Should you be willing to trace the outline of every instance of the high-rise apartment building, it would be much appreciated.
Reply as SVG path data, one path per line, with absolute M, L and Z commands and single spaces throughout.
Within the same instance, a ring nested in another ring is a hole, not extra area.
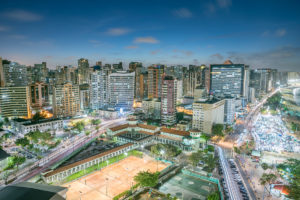
M 31 107 L 37 109 L 41 109 L 45 106 L 48 106 L 49 104 L 49 93 L 48 84 L 41 82 L 37 82 L 29 85 L 30 91 L 30 101 Z
M 107 108 L 109 104 L 109 91 L 108 87 L 109 83 L 108 84 L 109 78 L 108 79 L 110 73 L 111 75 L 111 70 L 108 68 L 103 68 L 102 70 L 93 72 L 91 75 L 90 94 L 90 107 L 93 109 Z
M 31 72 L 31 82 L 28 83 L 42 82 L 46 82 L 46 80 L 48 76 L 48 69 L 46 63 L 47 62 L 43 62 L 40 64 L 34 64 L 34 66 L 33 67 L 29 67 L 29 69 Z
M 134 72 L 130 73 L 128 73 L 124 71 L 120 71 L 120 72 L 111 73 L 109 76 L 108 82 L 109 98 L 109 106 L 115 109 L 120 111 L 131 110 L 133 105 L 134 97 L 134 84 L 135 74 Z
M 161 120 L 162 124 L 168 125 L 172 125 L 176 123 L 176 109 L 177 89 L 177 84 L 175 78 L 171 76 L 164 76 L 162 82 L 161 104 Z
M 165 66 L 163 65 L 154 65 L 149 67 L 148 68 L 148 98 L 152 99 L 153 98 L 160 98 L 161 96 L 162 78 L 164 71 Z
M 161 101 L 158 99 L 146 99 L 142 101 L 142 109 L 145 116 L 145 118 L 156 119 L 161 119 Z
M 123 65 L 122 62 L 117 63 L 119 64 L 113 64 L 112 67 L 113 65 L 113 70 L 120 71 L 124 70 L 123 69 Z
M 224 122 L 224 110 L 225 100 L 219 100 L 221 101 L 214 99 L 210 100 L 203 100 L 197 101 L 193 103 L 193 112 L 192 125 L 193 129 L 199 130 L 200 131 L 204 133 L 211 134 L 212 130 L 213 124 L 223 124 Z
M 30 96 L 30 92 L 29 87 L 25 86 L 21 86 L 23 87 L 0 87 L 0 110 L 2 117 L 18 117 L 31 118 Z
M 79 86 L 80 103 L 80 107 L 81 111 L 87 110 L 89 108 L 90 104 L 90 88 L 89 84 L 83 84 Z
M 27 78 L 27 68 L 25 65 L 21 65 L 15 62 L 11 62 L 8 64 L 4 64 L 3 67 L 3 72 L 2 72 L 4 76 L 4 85 L 7 87 L 12 87 L 27 86 L 28 83 Z
M 234 64 L 230 61 L 227 61 L 223 64 L 214 64 L 210 65 L 210 94 L 212 94 L 215 96 L 220 97 L 224 97 L 229 96 L 239 98 L 239 97 L 243 97 L 244 93 L 245 85 L 245 65 L 243 64 Z
M 250 71 L 250 87 L 254 88 L 255 90 L 255 97 L 259 97 L 260 95 L 265 94 L 270 91 L 271 91 L 272 87 L 272 70 L 270 69 L 255 69 Z
M 227 98 L 225 99 L 224 112 L 224 122 L 225 124 L 229 124 L 230 125 L 234 123 L 235 117 L 235 99 L 233 98 Z
M 65 83 L 67 84 L 57 85 L 53 88 L 53 101 L 52 99 L 53 105 L 53 112 L 55 117 L 67 117 L 74 116 L 78 114 L 80 110 L 80 103 L 79 86 L 77 85 L 73 85 L 70 83 Z
M 137 67 L 138 68 L 142 68 L 142 63 L 140 62 L 130 62 L 129 65 L 129 71 L 132 72 L 136 72 Z
M 78 72 L 79 84 L 84 84 L 89 83 L 89 78 L 90 80 L 89 74 L 90 72 L 88 59 L 87 59 L 82 58 L 78 60 Z
M 2 59 L 0 56 L 0 87 L 5 87 L 4 70 L 3 67 Z

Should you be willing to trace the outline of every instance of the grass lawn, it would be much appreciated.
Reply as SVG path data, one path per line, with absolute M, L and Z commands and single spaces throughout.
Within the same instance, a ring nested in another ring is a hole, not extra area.
M 128 156 L 133 156 L 142 157 L 143 153 L 139 151 L 135 150 L 132 150 L 127 153 L 127 156 L 124 154 L 119 155 L 111 158 L 107 160 L 108 162 L 105 161 L 95 165 L 89 167 L 84 170 L 82 170 L 71 175 L 66 178 L 64 182 L 69 182 L 76 179 L 88 174 L 89 174 L 94 171 L 98 170 L 109 165 L 110 164 L 117 162 L 127 157 Z

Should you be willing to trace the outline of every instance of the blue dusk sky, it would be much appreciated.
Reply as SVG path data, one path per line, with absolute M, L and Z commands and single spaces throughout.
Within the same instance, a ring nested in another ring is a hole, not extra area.
M 182 1 L 146 0 L 134 1 L 128 0 L 116 1 L 112 0 L 98 1 L 87 0 L 83 1 L 25 0 L 19 1 L 5 0 L 0 3 L 0 55 L 3 59 L 7 59 L 28 65 L 44 61 L 48 62 L 48 67 L 53 68 L 58 65 L 77 65 L 77 60 L 82 57 L 89 59 L 91 66 L 99 60 L 105 63 L 116 63 L 122 61 L 127 65 L 130 61 L 140 61 L 146 66 L 156 63 L 171 65 L 176 64 L 186 65 L 191 64 L 199 64 L 222 63 L 228 58 L 235 63 L 244 63 L 249 65 L 253 68 L 276 68 L 282 70 L 289 70 L 300 71 L 300 0 L 294 0 L 188 0 Z

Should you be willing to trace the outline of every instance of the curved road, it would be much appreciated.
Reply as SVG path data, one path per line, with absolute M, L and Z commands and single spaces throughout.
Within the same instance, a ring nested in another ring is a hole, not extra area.
M 122 118 L 114 120 L 106 121 L 102 123 L 100 128 L 97 132 L 96 130 L 92 131 L 91 135 L 87 136 L 83 136 L 79 138 L 78 136 L 74 137 L 71 141 L 67 141 L 63 144 L 59 146 L 61 147 L 55 151 L 51 153 L 47 156 L 38 161 L 37 161 L 32 165 L 31 166 L 21 170 L 15 175 L 11 175 L 8 180 L 13 180 L 12 184 L 13 183 L 16 183 L 28 180 L 29 179 L 38 174 L 43 172 L 49 167 L 65 157 L 73 152 L 74 150 L 79 148 L 91 140 L 99 136 L 105 132 L 107 128 L 113 125 L 122 124 L 125 120 L 125 118 Z

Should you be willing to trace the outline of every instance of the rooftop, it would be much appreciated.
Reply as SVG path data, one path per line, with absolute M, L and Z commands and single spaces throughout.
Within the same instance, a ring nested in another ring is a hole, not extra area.
M 187 131 L 184 131 L 178 130 L 167 128 L 161 128 L 161 132 L 163 132 L 177 135 L 182 136 L 188 136 L 191 134 Z
M 7 187 L 0 188 L 0 199 L 3 200 L 28 200 L 26 199 L 35 200 L 48 200 L 53 199 L 57 200 L 61 200 L 65 199 L 58 193 L 66 192 L 67 188 L 63 187 L 46 185 L 27 182 L 21 182 L 21 183 L 5 186 Z

